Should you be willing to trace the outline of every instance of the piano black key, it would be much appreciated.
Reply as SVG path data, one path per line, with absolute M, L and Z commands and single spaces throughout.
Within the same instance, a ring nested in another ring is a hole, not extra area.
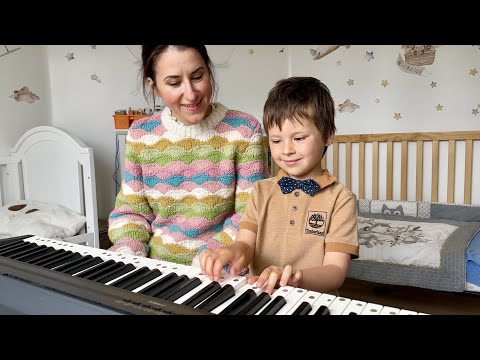
M 201 303 L 203 301 L 210 296 L 221 289 L 221 285 L 217 282 L 213 281 L 204 288 L 197 292 L 184 302 L 182 304 L 187 306 L 194 307 Z
M 155 270 L 151 270 L 145 274 L 140 278 L 134 281 L 132 281 L 123 287 L 122 288 L 126 290 L 131 291 L 141 286 L 162 275 L 162 273 L 157 269 L 153 269 Z
M 194 289 L 202 284 L 202 282 L 199 278 L 195 277 L 194 277 L 177 289 L 176 292 L 172 293 L 172 294 L 165 298 L 165 300 L 173 302 L 181 297 Z
M 313 315 L 330 315 L 330 312 L 327 306 L 323 305 L 321 305 L 318 309 Z
M 257 295 L 254 290 L 249 289 L 244 292 L 234 301 L 219 313 L 219 315 L 236 315 L 240 313 L 252 303 L 257 299 Z
M 308 315 L 312 309 L 311 305 L 307 302 L 302 302 L 295 310 L 292 314 L 293 315 Z
M 138 292 L 138 293 L 151 296 L 165 289 L 169 282 L 179 277 L 178 276 L 175 272 L 170 272 L 156 281 L 149 285 L 139 291 Z
M 157 298 L 164 299 L 169 296 L 180 288 L 181 288 L 183 284 L 189 282 L 190 278 L 186 275 L 180 275 L 175 279 L 170 282 L 165 289 L 153 295 L 153 296 Z
M 67 264 L 73 261 L 78 260 L 82 258 L 81 254 L 69 251 L 67 251 L 63 254 L 57 258 L 46 262 L 42 262 L 42 264 L 36 264 L 38 265 L 49 269 L 53 269 L 57 267 L 57 266 L 61 266 L 65 264 Z
M 100 277 L 95 280 L 96 282 L 105 284 L 115 279 L 119 278 L 119 277 L 128 273 L 135 269 L 134 265 L 130 263 L 129 263 L 117 269 L 113 269 L 109 272 Z
M 36 244 L 33 244 L 28 242 L 24 242 L 19 244 L 15 244 L 0 251 L 0 256 L 9 257 L 13 255 L 26 249 L 28 249 L 36 246 Z
M 261 309 L 271 300 L 271 296 L 266 292 L 261 292 L 257 297 L 255 301 L 253 302 L 239 313 L 239 315 L 254 315 Z
M 151 270 L 149 268 L 144 266 L 145 267 L 138 268 L 125 276 L 110 283 L 108 285 L 120 288 L 124 288 L 122 287 L 128 285 L 132 282 L 130 281 L 135 281 L 139 279 Z
M 223 288 L 208 298 L 203 302 L 196 307 L 207 311 L 211 311 L 215 308 L 223 303 L 235 295 L 235 289 L 231 284 L 226 284 Z
M 1 255 L 3 251 L 9 249 L 14 248 L 19 245 L 21 244 L 28 243 L 20 239 L 13 239 L 5 240 L 1 239 L 3 240 L 0 243 L 0 255 Z
M 16 259 L 23 262 L 28 262 L 31 260 L 37 259 L 42 256 L 54 252 L 55 250 L 54 248 L 43 245 L 37 249 L 38 250 L 28 254 L 26 254 Z
M 97 273 L 97 272 L 102 270 L 115 263 L 114 260 L 109 260 L 107 261 L 103 261 L 85 270 L 75 274 L 74 276 L 84 278 L 89 275 L 93 273 Z
M 94 266 L 103 262 L 103 261 L 104 260 L 99 257 L 95 257 L 91 259 L 80 264 L 75 265 L 66 270 L 61 271 L 67 274 L 73 275 L 87 269 L 89 269 Z
M 13 243 L 17 243 L 24 242 L 24 238 L 25 239 L 32 237 L 34 235 L 21 235 L 23 236 L 19 236 L 8 238 L 2 239 L 0 243 L 0 250 L 9 245 Z
M 92 255 L 81 256 L 81 255 L 77 253 L 80 257 L 57 266 L 51 269 L 60 272 L 64 272 L 72 268 L 85 263 L 93 259 Z
M 287 302 L 286 302 L 285 298 L 281 296 L 276 296 L 265 308 L 265 309 L 261 311 L 259 315 L 275 315 L 282 307 L 286 305 Z
M 24 261 L 30 264 L 41 266 L 42 263 L 49 261 L 58 257 L 62 254 L 66 254 L 66 250 L 62 249 L 60 249 L 48 248 L 54 250 L 47 252 L 47 253 L 31 259 L 26 260 Z M 72 253 L 71 250 L 70 253 Z
M 85 276 L 80 276 L 82 277 L 89 280 L 94 281 L 96 281 L 109 274 L 113 271 L 114 271 L 118 270 L 126 265 L 122 262 L 115 262 L 114 260 L 110 260 L 108 261 L 107 262 L 107 266 L 97 270 Z
M 25 249 L 22 251 L 18 252 L 11 256 L 9 257 L 13 259 L 18 259 L 29 255 L 33 253 L 34 254 L 47 248 L 45 245 L 37 246 L 39 245 L 34 244 L 35 246 Z

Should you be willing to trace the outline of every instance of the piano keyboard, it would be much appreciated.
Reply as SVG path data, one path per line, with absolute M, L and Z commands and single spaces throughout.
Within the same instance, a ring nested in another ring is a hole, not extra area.
M 129 255 L 36 236 L 5 239 L 0 242 L 0 275 L 34 284 L 124 314 L 231 315 L 424 315 L 414 311 L 381 305 L 288 286 L 278 288 L 270 295 L 247 283 L 247 278 L 242 276 L 226 276 L 214 283 L 196 267 Z

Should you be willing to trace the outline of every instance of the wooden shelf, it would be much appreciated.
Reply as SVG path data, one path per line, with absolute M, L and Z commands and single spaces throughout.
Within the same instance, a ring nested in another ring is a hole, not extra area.
M 115 129 L 128 129 L 131 125 L 133 121 L 142 118 L 149 116 L 150 115 L 146 115 L 143 114 L 139 115 L 112 115 L 114 118 L 114 123 Z

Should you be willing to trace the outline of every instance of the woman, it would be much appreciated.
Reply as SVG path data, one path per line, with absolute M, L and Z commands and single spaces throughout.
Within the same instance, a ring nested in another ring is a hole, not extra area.
M 204 45 L 142 45 L 142 69 L 144 94 L 159 97 L 165 106 L 162 112 L 133 122 L 126 138 L 125 176 L 113 210 L 109 217 L 109 237 L 113 244 L 110 250 L 190 265 L 197 254 L 205 248 L 216 248 L 233 243 L 238 230 L 238 223 L 244 211 L 253 183 L 267 176 L 266 155 L 262 140 L 263 134 L 259 121 L 249 114 L 229 109 L 219 102 L 213 102 L 215 91 L 215 82 L 212 63 Z

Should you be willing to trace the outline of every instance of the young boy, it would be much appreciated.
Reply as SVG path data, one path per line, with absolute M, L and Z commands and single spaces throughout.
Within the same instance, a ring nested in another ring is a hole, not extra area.
M 345 281 L 351 257 L 358 257 L 359 250 L 357 236 L 357 207 L 355 194 L 337 182 L 335 177 L 321 167 L 321 160 L 327 147 L 332 143 L 336 129 L 334 122 L 335 108 L 329 89 L 319 80 L 311 77 L 292 77 L 278 81 L 269 93 L 264 108 L 264 127 L 267 132 L 272 157 L 280 169 L 277 176 L 255 182 L 245 211 L 239 224 L 239 230 L 234 244 L 221 248 L 204 250 L 200 255 L 200 267 L 212 280 L 217 281 L 224 266 L 229 264 L 232 274 L 237 274 L 248 265 L 252 277 L 247 281 L 251 284 L 256 283 L 271 295 L 275 287 L 288 285 L 321 292 L 338 289 Z

